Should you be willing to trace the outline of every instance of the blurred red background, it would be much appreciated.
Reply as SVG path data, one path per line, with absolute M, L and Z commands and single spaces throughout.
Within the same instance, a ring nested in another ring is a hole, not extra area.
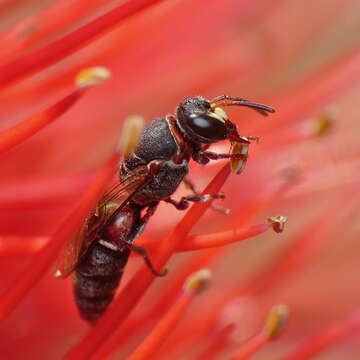
M 0 237 L 18 236 L 29 241 L 35 236 L 49 236 L 54 232 L 84 192 L 89 182 L 111 154 L 119 139 L 124 117 L 138 113 L 147 121 L 174 111 L 184 96 L 199 95 L 211 98 L 224 93 L 240 96 L 275 107 L 276 114 L 268 118 L 262 118 L 245 109 L 229 109 L 228 113 L 242 135 L 259 135 L 261 144 L 252 145 L 247 168 L 241 176 L 232 175 L 223 189 L 228 198 L 221 205 L 231 209 L 230 221 L 235 225 L 249 211 L 251 202 L 273 182 L 278 182 L 282 171 L 294 166 L 301 171 L 299 183 L 274 198 L 249 221 L 249 225 L 263 222 L 266 217 L 281 214 L 289 218 L 284 234 L 270 232 L 240 244 L 228 245 L 218 263 L 212 266 L 214 273 L 213 286 L 194 303 L 180 326 L 191 327 L 192 322 L 213 312 L 215 301 L 259 272 L 263 278 L 269 273 L 266 292 L 249 291 L 237 294 L 245 299 L 244 312 L 253 316 L 234 318 L 239 327 L 238 344 L 260 327 L 270 304 L 285 303 L 290 309 L 289 325 L 282 336 L 255 355 L 255 359 L 279 359 L 309 335 L 346 316 L 357 309 L 360 298 L 358 287 L 358 254 L 357 191 L 359 184 L 359 132 L 360 51 L 359 36 L 360 4 L 356 1 L 322 0 L 312 3 L 295 0 L 240 0 L 181 1 L 161 1 L 125 19 L 52 64 L 40 63 L 38 70 L 0 87 L 0 130 L 5 130 L 54 103 L 74 89 L 74 78 L 81 69 L 100 65 L 108 68 L 113 76 L 108 82 L 92 89 L 61 117 L 26 141 L 1 155 L 0 192 Z M 78 318 L 72 296 L 71 281 L 53 280 L 50 270 L 0 327 L 0 348 L 3 359 L 41 359 L 60 358 L 87 332 L 87 326 Z M 96 0 L 84 4 L 78 0 L 54 1 L 7 1 L 0 2 L 0 41 L 3 50 L 0 59 L 0 76 L 9 63 L 58 40 L 124 2 Z M 268 264 L 277 265 L 283 251 L 300 235 L 303 245 L 291 251 L 301 253 L 309 236 L 303 230 L 331 209 L 334 215 L 327 218 L 329 232 L 318 246 L 310 247 L 303 261 L 297 263 L 288 254 L 289 264 L 274 273 L 262 269 Z M 156 303 L 194 254 L 176 254 L 168 266 L 170 273 L 165 279 L 158 279 L 135 311 L 141 314 Z M 144 232 L 145 237 L 165 236 L 184 214 L 163 203 Z M 354 331 L 325 350 L 316 359 L 354 359 L 360 356 L 359 335 Z M 4 292 L 31 260 L 31 256 L 9 254 L 2 252 L 0 265 L 1 275 L 0 287 Z M 158 358 L 185 359 L 196 358 L 204 345 L 216 336 L 215 329 L 211 336 L 205 335 L 198 341 L 180 349 L 165 344 Z M 206 233 L 220 230 L 229 219 L 209 210 L 195 228 L 192 233 Z M 202 190 L 220 167 L 214 163 L 204 168 L 192 164 L 191 177 Z M 330 114 L 332 124 L 329 133 L 319 138 L 308 129 L 314 118 L 323 113 Z M 117 350 L 121 359 L 134 349 L 145 331 L 135 334 L 128 343 Z M 140 263 L 137 258 L 129 266 L 125 283 Z M 216 358 L 226 358 L 237 347 L 233 345 Z M 180 187 L 177 197 L 187 191 Z M 339 200 L 351 190 L 352 196 Z

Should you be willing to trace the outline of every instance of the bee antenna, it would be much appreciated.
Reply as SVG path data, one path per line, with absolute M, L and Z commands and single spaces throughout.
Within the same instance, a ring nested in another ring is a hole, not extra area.
M 242 98 L 226 95 L 221 95 L 211 100 L 210 105 L 212 109 L 214 109 L 221 106 L 229 106 L 234 105 L 250 107 L 264 116 L 268 116 L 268 113 L 274 113 L 275 111 L 274 109 L 268 106 L 262 104 L 254 103 Z

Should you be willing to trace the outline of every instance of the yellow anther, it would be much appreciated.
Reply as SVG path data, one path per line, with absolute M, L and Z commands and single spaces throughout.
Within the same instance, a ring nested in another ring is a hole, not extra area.
M 285 225 L 286 221 L 287 223 L 287 218 L 284 216 L 278 215 L 280 216 L 273 217 L 269 217 L 267 220 L 268 223 L 272 226 L 274 231 L 278 233 L 279 233 L 283 232 Z
M 96 67 L 92 67 L 81 70 L 77 75 L 75 79 L 76 84 L 81 87 L 83 87 L 95 85 L 100 84 L 106 81 L 110 78 L 111 74 L 109 70 L 105 67 L 97 66 Z
M 273 338 L 279 335 L 279 334 L 284 328 L 287 322 L 288 318 L 288 309 L 286 305 L 275 305 L 271 310 L 266 321 L 265 325 L 264 330 L 263 330 L 268 338 Z
M 144 120 L 141 116 L 137 115 L 133 115 L 126 118 L 124 122 L 124 125 L 122 130 L 122 134 L 119 146 L 122 152 L 124 157 L 127 158 L 133 151 L 138 143 L 140 136 L 144 126 Z
M 195 292 L 197 293 L 205 289 L 208 284 L 212 274 L 210 269 L 202 269 L 190 275 L 187 279 L 184 285 L 184 290 L 188 292 Z
M 332 115 L 328 112 L 323 112 L 325 113 L 318 114 L 315 118 L 311 120 L 310 124 L 311 128 L 311 133 L 312 133 L 314 137 L 320 137 L 327 134 L 331 128 L 333 124 L 333 119 Z

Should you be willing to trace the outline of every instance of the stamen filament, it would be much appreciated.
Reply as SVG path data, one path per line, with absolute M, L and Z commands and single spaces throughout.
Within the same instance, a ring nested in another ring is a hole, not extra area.
M 0 133 L 0 152 L 8 150 L 19 144 L 62 115 L 83 96 L 86 90 L 91 86 L 103 83 L 105 81 L 110 77 L 110 73 L 108 69 L 98 66 L 100 67 L 95 67 L 84 69 L 77 74 L 75 81 L 78 88 L 74 91 L 53 105 L 24 121 L 7 130 Z
M 251 238 L 261 234 L 265 232 L 273 226 L 268 223 L 264 224 L 259 224 L 247 227 L 238 228 L 231 230 L 206 234 L 189 236 L 176 247 L 176 252 L 181 252 L 198 250 L 219 247 Z M 137 242 L 138 245 L 145 246 L 150 251 L 155 250 L 159 245 L 162 239 L 156 238 L 149 239 L 145 238 L 140 238 Z
M 161 313 L 162 309 L 168 305 L 173 299 L 184 280 L 184 276 L 200 268 L 214 266 L 226 254 L 227 248 L 222 247 L 210 249 L 196 254 L 177 271 L 179 275 L 176 278 L 168 288 L 151 312 L 152 315 Z M 236 216 L 233 221 L 226 225 L 226 228 L 245 224 L 253 218 L 256 214 L 270 203 L 274 199 L 278 199 L 289 187 L 294 180 L 283 183 L 269 179 L 266 183 L 265 187 L 261 189 L 256 197 L 249 200 L 240 211 L 240 215 Z M 190 343 L 194 343 L 216 323 L 218 316 L 216 310 L 213 313 L 200 321 L 194 321 L 190 329 L 180 330 L 165 345 L 166 349 L 171 347 L 173 348 L 183 347 L 185 342 Z M 214 305 L 213 309 L 220 309 L 227 302 L 223 300 L 219 300 Z M 118 342 L 122 341 L 118 337 Z
M 323 110 L 323 108 L 337 97 L 353 86 L 358 82 L 360 70 L 360 48 L 358 45 L 340 58 L 330 62 L 319 71 L 309 75 L 308 79 L 305 79 L 301 85 L 297 83 L 290 96 L 288 90 L 283 97 L 283 101 L 278 102 L 275 107 L 282 110 L 275 117 L 277 131 L 284 125 L 289 126 L 289 119 L 293 122 L 297 122 L 315 115 Z M 266 130 L 273 130 L 273 122 L 266 124 L 262 124 L 261 130 L 259 134 L 263 139 Z
M 0 298 L 0 324 L 12 311 L 16 306 L 41 278 L 57 257 L 61 248 L 68 239 L 75 235 L 81 224 L 92 208 L 95 206 L 96 202 L 103 192 L 106 185 L 113 175 L 116 170 L 120 157 L 120 153 L 115 153 L 105 165 L 75 208 L 59 227 L 52 237 L 50 242 L 36 255 L 31 263 Z
M 249 227 L 239 228 L 227 231 L 201 235 L 193 235 L 186 238 L 183 243 L 179 244 L 175 252 L 191 251 L 223 246 L 251 238 L 252 238 L 265 232 L 272 227 L 271 223 L 254 225 Z M 21 254 L 26 255 L 31 255 L 35 254 L 47 244 L 51 239 L 47 237 L 28 237 L 24 239 L 20 237 L 12 236 L 6 236 L 4 237 L 0 237 L 0 255 L 17 255 Z M 137 245 L 146 247 L 148 251 L 151 251 L 159 246 L 162 240 L 161 238 L 146 239 L 141 238 L 137 241 Z
M 213 342 L 206 348 L 196 357 L 197 360 L 210 359 L 215 359 L 220 358 L 220 354 L 232 343 L 231 337 L 231 333 L 235 331 L 236 327 L 237 327 L 235 323 L 231 323 L 224 327 L 221 331 L 214 336 L 216 336 Z
M 259 333 L 252 338 L 247 341 L 241 348 L 231 359 L 232 360 L 246 360 L 248 359 L 263 347 L 268 341 L 269 340 L 267 336 L 262 332 Z
M 81 27 L 46 45 L 0 67 L 0 86 L 4 86 L 18 79 L 33 73 L 60 60 L 88 44 L 88 42 L 92 40 L 122 20 L 158 2 L 160 0 L 134 0 L 125 2 L 113 9 L 89 22 Z
M 338 227 L 340 222 L 338 210 L 340 206 L 344 209 L 344 204 L 351 203 L 351 198 L 353 195 L 353 189 L 348 189 L 338 197 L 328 208 L 328 209 L 304 227 L 291 242 L 289 246 L 268 266 L 266 266 L 256 275 L 240 286 L 237 290 L 240 293 L 251 293 L 259 296 L 271 288 L 273 292 L 275 286 L 279 286 L 300 270 L 305 263 L 332 238 L 328 235 Z M 329 225 L 329 219 L 336 219 L 330 226 Z M 347 213 L 343 210 L 342 217 Z M 268 280 L 271 279 L 271 287 Z
M 282 360 L 302 360 L 309 359 L 318 354 L 322 351 L 336 342 L 340 340 L 347 335 L 353 330 L 359 331 L 360 319 L 359 312 L 355 311 L 350 317 L 332 324 L 321 330 L 317 333 L 311 336 L 300 345 L 293 351 L 289 353 L 289 354 L 282 358 Z
M 190 276 L 184 286 L 184 289 L 178 300 L 172 306 L 166 314 L 161 319 L 152 331 L 145 339 L 127 359 L 130 360 L 145 360 L 151 357 L 171 333 L 196 295 L 201 292 L 206 285 L 211 275 L 210 270 L 204 269 Z
M 287 321 L 288 316 L 288 312 L 286 306 L 282 305 L 275 305 L 271 310 L 266 321 L 264 329 L 258 334 L 253 337 L 243 344 L 236 354 L 230 360 L 244 360 L 248 359 L 264 346 L 268 342 L 277 338 L 280 333 L 283 329 Z
M 53 105 L 35 115 L 34 115 L 20 123 L 4 131 L 0 132 L 0 153 L 11 149 L 15 146 L 21 143 L 58 118 L 62 115 L 84 95 L 86 88 L 79 88 Z
M 65 357 L 65 359 L 87 359 L 90 355 L 94 357 L 94 353 L 101 350 L 108 338 L 112 335 L 114 330 L 124 321 L 141 298 L 152 282 L 155 277 L 144 264 L 140 269 L 123 289 L 105 314 L 100 318 L 98 322 L 88 333 Z M 210 205 L 210 202 L 194 204 L 179 223 L 173 229 L 163 241 L 159 247 L 157 256 L 153 259 L 154 265 L 157 269 L 161 269 L 172 255 L 177 245 L 189 232 Z M 202 194 L 214 194 L 218 193 L 230 174 L 229 164 L 225 164 Z
M 24 238 L 19 236 L 0 236 L 0 256 L 23 255 L 34 255 L 38 253 L 49 241 L 49 237 L 28 237 Z

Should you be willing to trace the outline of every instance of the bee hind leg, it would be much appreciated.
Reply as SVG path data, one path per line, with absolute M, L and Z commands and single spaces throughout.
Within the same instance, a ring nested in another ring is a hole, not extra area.
M 185 210 L 190 206 L 190 202 L 207 202 L 214 199 L 224 199 L 226 195 L 222 194 L 216 194 L 214 195 L 206 194 L 204 195 L 199 195 L 201 196 L 196 195 L 192 195 L 184 197 L 183 197 L 178 201 L 171 198 L 170 197 L 164 200 L 166 202 L 170 203 L 175 206 L 178 210 Z
M 130 249 L 139 255 L 142 256 L 146 264 L 154 275 L 160 277 L 162 277 L 166 275 L 168 271 L 165 269 L 161 271 L 160 272 L 156 270 L 146 250 L 143 246 L 132 245 Z
M 164 276 L 167 274 L 167 270 L 157 271 L 154 266 L 146 250 L 143 246 L 134 245 L 134 241 L 140 236 L 150 218 L 154 214 L 157 207 L 158 203 L 154 203 L 154 204 L 147 207 L 146 212 L 140 220 L 138 224 L 132 234 L 132 235 L 128 241 L 124 241 L 123 244 L 132 251 L 143 257 L 144 261 L 151 271 L 155 276 Z

